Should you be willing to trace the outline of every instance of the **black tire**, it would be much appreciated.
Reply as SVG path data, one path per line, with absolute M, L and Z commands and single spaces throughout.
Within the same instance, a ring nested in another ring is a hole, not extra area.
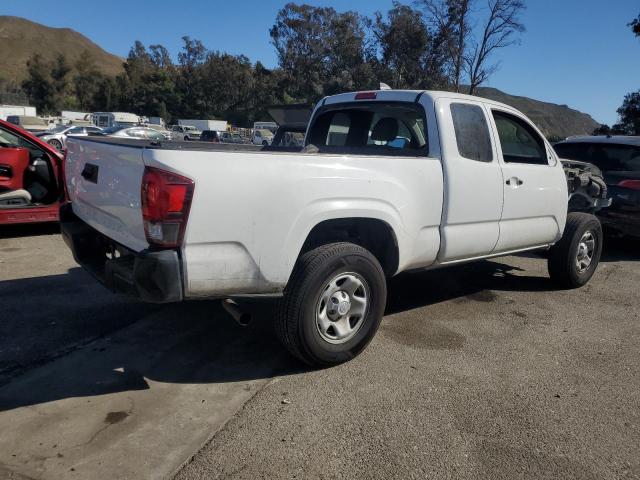
M 585 213 L 572 212 L 568 214 L 564 234 L 560 241 L 550 249 L 548 257 L 548 269 L 552 280 L 560 287 L 569 289 L 582 287 L 590 280 L 597 268 L 602 253 L 603 239 L 602 227 L 599 221 L 595 216 Z M 581 241 L 587 232 L 591 233 L 595 244 L 588 267 L 582 269 L 578 267 L 577 259 Z
M 62 151 L 62 145 L 60 141 L 56 139 L 53 139 L 48 142 L 48 143 L 59 151 Z
M 190 139 L 190 137 L 188 136 L 184 136 L 183 140 L 185 141 L 189 141 Z
M 372 339 L 378 329 L 384 313 L 387 293 L 385 275 L 377 259 L 367 250 L 357 245 L 345 242 L 324 245 L 306 253 L 299 258 L 275 314 L 275 331 L 279 339 L 291 354 L 309 365 L 316 367 L 332 366 L 352 359 L 362 352 Z M 328 341 L 323 337 L 317 324 L 317 311 L 321 304 L 321 296 L 326 293 L 329 282 L 343 273 L 355 274 L 363 281 L 367 289 L 367 306 L 360 325 L 352 338 L 345 339 L 344 343 L 335 344 Z
M 267 146 L 269 145 L 267 141 L 263 141 L 262 144 L 262 146 Z

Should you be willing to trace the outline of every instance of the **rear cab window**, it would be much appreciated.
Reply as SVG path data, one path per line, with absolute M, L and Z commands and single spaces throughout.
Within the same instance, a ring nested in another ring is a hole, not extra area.
M 467 159 L 484 162 L 493 162 L 493 154 L 490 134 L 489 129 L 483 108 L 478 105 L 463 103 L 452 103 L 450 107 L 458 151 L 461 156 Z
M 428 146 L 424 108 L 417 103 L 375 101 L 330 105 L 319 110 L 312 120 L 307 137 L 307 145 L 314 145 L 320 152 L 333 153 L 347 153 L 367 155 L 410 156 L 428 156 Z

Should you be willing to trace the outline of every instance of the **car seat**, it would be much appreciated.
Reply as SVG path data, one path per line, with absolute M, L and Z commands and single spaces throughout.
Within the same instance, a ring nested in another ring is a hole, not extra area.
M 398 135 L 399 127 L 397 119 L 390 117 L 386 117 L 379 120 L 376 124 L 372 130 L 370 139 L 377 142 L 385 142 L 385 144 L 389 143 L 396 139 Z
M 31 203 L 31 194 L 24 189 L 24 176 L 29 164 L 30 157 L 29 150 L 25 148 L 13 148 L 9 147 L 0 149 L 0 206 L 8 206 L 25 205 Z

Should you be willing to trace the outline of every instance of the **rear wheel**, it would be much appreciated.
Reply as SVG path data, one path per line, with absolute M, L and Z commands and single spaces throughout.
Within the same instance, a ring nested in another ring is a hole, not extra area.
M 596 271 L 601 255 L 603 243 L 603 236 L 601 224 L 595 216 L 584 213 L 570 212 L 568 216 L 564 234 L 561 240 L 549 250 L 548 267 L 551 278 L 555 283 L 564 288 L 577 288 L 586 284 Z
M 334 243 L 319 247 L 303 255 L 298 261 L 276 314 L 276 332 L 283 345 L 296 357 L 312 366 L 330 366 L 350 360 L 359 354 L 368 344 L 376 333 L 382 319 L 386 302 L 386 282 L 383 270 L 375 257 L 362 247 L 349 243 Z

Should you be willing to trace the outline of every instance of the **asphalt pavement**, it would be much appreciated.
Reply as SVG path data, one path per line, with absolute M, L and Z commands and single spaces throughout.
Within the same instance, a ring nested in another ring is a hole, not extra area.
M 635 242 L 608 241 L 603 262 L 591 283 L 578 291 L 557 291 L 548 280 L 544 260 L 533 255 L 503 258 L 459 267 L 397 277 L 390 283 L 387 313 L 377 337 L 359 358 L 338 367 L 313 372 L 285 354 L 270 332 L 272 304 L 251 304 L 256 320 L 247 328 L 238 327 L 213 301 L 163 306 L 147 305 L 111 294 L 75 265 L 54 226 L 0 230 L 0 478 L 287 478 L 520 478 L 605 479 L 640 478 L 640 249 Z

